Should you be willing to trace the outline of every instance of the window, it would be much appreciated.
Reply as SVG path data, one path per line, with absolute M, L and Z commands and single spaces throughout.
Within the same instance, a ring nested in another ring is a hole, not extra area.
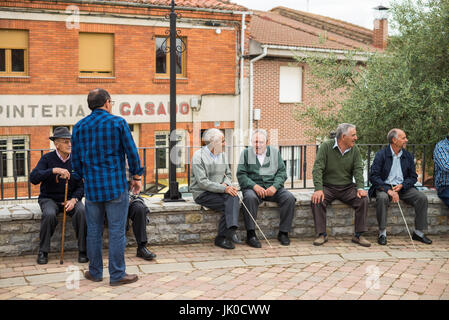
M 168 172 L 169 164 L 169 139 L 170 133 L 167 131 L 163 131 L 159 132 L 155 132 L 155 144 L 156 148 L 155 157 L 156 168 L 161 172 Z M 177 139 L 178 143 L 177 146 L 181 148 L 178 149 L 177 158 L 173 160 L 176 161 L 178 170 L 176 171 L 184 171 L 185 159 L 186 155 L 185 146 L 185 131 L 181 130 L 177 130 Z M 160 169 L 165 169 L 161 171 Z
M 170 43 L 168 38 L 160 37 L 156 37 L 156 67 L 155 65 L 156 72 L 156 76 L 161 77 L 169 77 L 170 73 L 170 54 L 169 49 Z M 186 38 L 177 38 L 176 41 L 177 52 L 176 53 L 177 57 L 176 60 L 176 71 L 177 77 L 186 77 L 186 53 L 185 46 Z
M 114 61 L 114 34 L 90 33 L 83 33 L 79 32 L 79 77 L 113 77 L 114 73 L 113 67 Z
M 1 169 L 0 173 L 3 178 L 8 177 L 24 177 L 28 176 L 28 166 L 27 151 L 25 151 L 28 147 L 29 144 L 27 136 L 0 136 Z
M 302 67 L 298 67 L 280 66 L 280 77 L 279 98 L 281 103 L 296 103 L 302 101 Z
M 302 176 L 302 165 L 301 161 L 302 151 L 302 147 L 298 146 L 280 146 L 280 150 L 282 158 L 284 161 L 286 167 L 286 171 L 288 179 L 291 179 L 292 173 L 292 166 L 294 166 L 293 176 L 294 180 L 299 180 Z M 292 153 L 292 148 L 293 150 L 293 156 Z
M 138 124 L 129 124 L 130 129 L 131 133 L 132 136 L 135 143 L 136 147 L 139 147 L 139 141 L 140 129 L 140 125 Z
M 28 59 L 28 31 L 20 30 L 8 30 L 2 29 L 0 32 L 0 76 L 26 76 L 28 73 L 28 67 L 27 63 Z

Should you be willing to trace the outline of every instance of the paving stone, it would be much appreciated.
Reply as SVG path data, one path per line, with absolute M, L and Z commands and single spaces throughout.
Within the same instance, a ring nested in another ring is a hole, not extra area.
M 185 262 L 187 263 L 169 263 L 165 264 L 139 265 L 140 270 L 145 273 L 169 272 L 180 271 L 192 271 L 193 269 L 192 265 L 193 264 Z
M 296 261 L 295 262 L 301 263 L 305 263 L 326 262 L 333 262 L 344 261 L 339 255 L 333 254 L 323 254 L 321 255 L 315 255 L 299 256 L 295 256 L 292 258 Z
M 435 258 L 436 256 L 435 254 L 429 251 L 408 251 L 397 250 L 393 251 L 388 251 L 389 254 L 396 258 L 403 259 L 412 259 L 431 258 Z
M 51 283 L 62 282 L 66 282 L 66 280 L 68 280 L 70 276 L 74 277 L 73 273 L 69 272 L 64 272 L 62 273 L 56 273 L 37 275 L 30 276 L 26 276 L 25 279 L 32 285 L 39 285 Z M 78 275 L 80 280 L 84 280 L 84 275 L 79 271 Z
M 291 257 L 276 257 L 274 258 L 255 258 L 243 259 L 246 265 L 251 266 L 265 266 L 283 264 L 290 264 L 295 263 L 295 260 Z
M 192 263 L 195 268 L 202 269 L 208 269 L 223 268 L 227 268 L 242 267 L 247 265 L 240 259 L 232 259 L 230 260 L 220 260 L 201 262 L 194 262 Z
M 391 259 L 391 256 L 384 252 L 356 252 L 352 253 L 344 253 L 340 255 L 346 260 L 376 260 Z
M 0 279 L 0 288 L 16 286 L 22 286 L 27 285 L 27 282 L 26 282 L 24 277 L 14 277 L 10 278 Z

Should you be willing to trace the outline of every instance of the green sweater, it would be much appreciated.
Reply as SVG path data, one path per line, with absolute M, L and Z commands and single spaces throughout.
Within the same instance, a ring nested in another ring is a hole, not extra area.
M 283 160 L 279 151 L 271 146 L 267 146 L 266 155 L 264 161 L 263 166 L 260 165 L 253 147 L 249 147 L 243 150 L 241 154 L 237 171 L 237 178 L 241 189 L 252 189 L 256 184 L 266 189 L 273 186 L 278 190 L 283 187 L 287 177 L 285 166 Z
M 364 189 L 363 166 L 359 149 L 356 145 L 348 152 L 343 155 L 342 156 L 338 148 L 334 149 L 335 139 L 331 139 L 322 143 L 319 147 L 313 169 L 313 179 L 315 190 L 323 190 L 323 185 L 329 184 L 341 186 L 353 183 L 353 176 L 354 178 L 358 189 Z
M 226 187 L 223 183 L 231 186 L 232 176 L 226 158 L 225 153 L 220 153 L 214 160 L 206 146 L 196 151 L 192 157 L 191 172 L 191 179 L 190 190 L 194 199 L 195 199 L 204 192 L 207 191 L 215 193 L 224 193 Z

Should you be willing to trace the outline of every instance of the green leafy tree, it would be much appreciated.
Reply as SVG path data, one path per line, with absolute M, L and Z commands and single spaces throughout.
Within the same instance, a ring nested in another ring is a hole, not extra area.
M 299 104 L 292 115 L 298 120 L 312 127 L 307 132 L 311 138 L 318 139 L 329 135 L 330 131 L 335 130 L 338 123 L 348 122 L 356 125 L 360 143 L 386 143 L 386 134 L 393 127 L 404 129 L 411 144 L 433 144 L 449 134 L 449 0 L 408 1 L 396 1 L 390 10 L 391 17 L 390 24 L 397 31 L 397 35 L 390 37 L 387 50 L 381 53 L 364 53 L 359 50 L 347 54 L 344 58 L 335 56 L 296 58 L 301 62 L 305 62 L 309 69 L 307 86 L 323 97 L 320 104 Z M 356 55 L 365 55 L 366 61 L 360 62 L 355 59 Z

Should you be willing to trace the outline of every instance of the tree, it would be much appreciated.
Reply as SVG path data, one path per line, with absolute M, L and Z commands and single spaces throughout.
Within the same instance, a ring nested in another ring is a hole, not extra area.
M 390 10 L 391 16 L 391 24 L 398 34 L 389 39 L 387 50 L 381 53 L 365 53 L 367 60 L 362 64 L 354 59 L 355 52 L 348 53 L 344 59 L 335 56 L 296 58 L 307 64 L 310 70 L 310 80 L 307 84 L 323 97 L 325 102 L 320 104 L 298 105 L 293 115 L 298 120 L 306 124 L 312 124 L 312 129 L 307 132 L 312 138 L 321 138 L 328 135 L 330 130 L 335 130 L 338 123 L 346 122 L 356 124 L 360 143 L 386 143 L 386 134 L 393 127 L 404 129 L 410 142 L 416 144 L 433 144 L 449 134 L 449 0 L 410 1 L 410 0 L 395 1 Z

